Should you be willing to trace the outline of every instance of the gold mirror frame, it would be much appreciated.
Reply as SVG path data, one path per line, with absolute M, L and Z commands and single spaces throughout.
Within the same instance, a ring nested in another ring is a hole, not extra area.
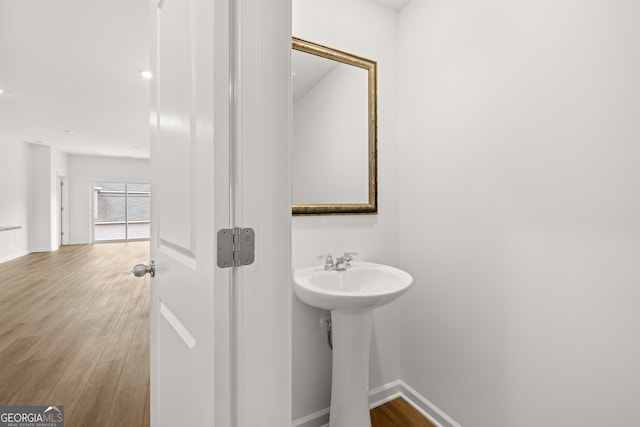
M 377 62 L 334 49 L 297 38 L 292 36 L 292 49 L 300 51 L 364 69 L 368 71 L 368 155 L 369 159 L 368 174 L 369 189 L 368 194 L 368 203 L 360 204 L 292 204 L 292 215 L 323 215 L 346 214 L 377 214 L 377 203 Z

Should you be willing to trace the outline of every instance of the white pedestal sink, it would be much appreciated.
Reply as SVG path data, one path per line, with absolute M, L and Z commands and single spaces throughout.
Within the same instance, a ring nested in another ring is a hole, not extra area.
M 369 402 L 369 358 L 372 328 L 373 310 L 394 300 L 407 291 L 413 280 L 410 274 L 396 268 L 379 264 L 364 262 L 354 262 L 349 270 L 341 271 L 325 271 L 322 266 L 303 268 L 294 270 L 294 289 L 297 296 L 304 302 L 315 307 L 332 310 L 333 362 L 330 419 L 330 427 L 370 427 Z

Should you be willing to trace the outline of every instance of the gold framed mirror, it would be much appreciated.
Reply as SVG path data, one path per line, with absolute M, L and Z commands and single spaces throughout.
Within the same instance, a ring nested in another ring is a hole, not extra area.
M 292 108 L 293 112 L 292 175 L 292 214 L 297 215 L 372 214 L 377 212 L 377 63 L 371 60 L 294 37 L 292 41 Z

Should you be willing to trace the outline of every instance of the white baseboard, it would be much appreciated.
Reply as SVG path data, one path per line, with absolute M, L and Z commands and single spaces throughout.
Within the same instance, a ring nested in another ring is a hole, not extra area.
M 31 248 L 29 251 L 29 253 L 40 253 L 49 252 L 53 252 L 54 250 L 54 249 L 50 247 L 48 248 Z
M 91 244 L 91 242 L 82 240 L 74 240 L 66 243 L 65 245 L 86 245 Z
M 328 426 L 329 422 L 329 408 L 319 411 L 298 419 L 293 421 L 292 427 L 321 427 Z
M 400 396 L 438 427 L 461 427 L 461 426 L 427 399 L 422 396 L 414 389 L 401 380 L 397 380 L 377 388 L 370 390 L 369 402 L 372 409 L 396 398 Z M 293 421 L 292 427 L 324 427 L 328 426 L 329 418 L 329 408 L 325 409 Z
M 438 426 L 443 427 L 462 427 L 444 412 L 414 389 L 402 381 L 400 381 L 402 390 L 401 393 L 402 397 L 416 409 Z
M 376 388 L 369 391 L 369 395 L 370 409 L 380 406 L 398 397 L 402 397 L 402 385 L 404 384 L 401 380 L 397 380 L 392 382 Z
M 21 257 L 32 253 L 36 253 L 53 252 L 58 250 L 60 248 L 56 247 L 52 247 L 50 248 L 35 248 L 19 252 L 0 258 L 0 263 L 2 263 Z
M 19 252 L 0 258 L 0 263 L 2 263 L 21 257 L 29 254 L 29 251 L 25 251 L 27 250 Z

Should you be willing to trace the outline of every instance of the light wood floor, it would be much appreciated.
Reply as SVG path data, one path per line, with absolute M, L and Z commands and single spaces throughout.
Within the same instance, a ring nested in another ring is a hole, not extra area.
M 130 242 L 92 245 L 63 246 L 57 252 L 32 254 L 0 265 L 0 405 L 64 405 L 65 425 L 69 427 L 94 427 L 109 426 L 144 427 L 149 425 L 149 278 L 135 278 L 130 272 L 132 265 L 149 261 L 149 242 Z
M 402 398 L 398 398 L 383 405 L 374 408 L 371 412 L 372 427 L 434 427 L 436 426 L 427 419 Z

